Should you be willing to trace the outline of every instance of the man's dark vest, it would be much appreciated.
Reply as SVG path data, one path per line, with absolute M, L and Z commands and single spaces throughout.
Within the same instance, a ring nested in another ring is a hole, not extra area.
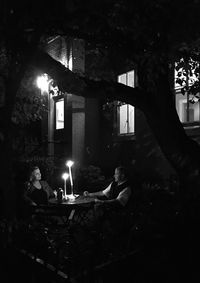
M 117 183 L 113 181 L 111 185 L 110 193 L 109 195 L 109 199 L 113 199 L 117 198 L 117 197 L 121 191 L 123 191 L 126 187 L 130 186 L 129 185 L 128 181 L 126 181 L 123 183 L 119 185 L 117 185 Z

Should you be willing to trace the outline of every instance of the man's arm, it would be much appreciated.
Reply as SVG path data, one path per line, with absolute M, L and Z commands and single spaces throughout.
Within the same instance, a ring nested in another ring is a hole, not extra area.
M 85 196 L 94 197 L 100 197 L 104 196 L 103 191 L 99 191 L 91 193 L 90 193 L 87 191 L 85 191 L 84 194 Z
M 101 197 L 105 196 L 108 197 L 111 185 L 111 183 L 106 189 L 99 191 L 91 193 L 87 192 L 89 191 L 84 191 L 84 193 L 82 193 L 86 196 L 93 197 Z
M 98 203 L 106 207 L 124 207 L 127 203 L 130 197 L 131 193 L 131 189 L 130 187 L 126 187 L 125 189 L 121 191 L 117 197 L 117 198 L 110 200 L 96 200 L 96 203 Z

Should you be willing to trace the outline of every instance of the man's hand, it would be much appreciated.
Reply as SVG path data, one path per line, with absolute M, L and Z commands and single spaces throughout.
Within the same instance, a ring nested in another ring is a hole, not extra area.
M 83 194 L 85 196 L 89 196 L 89 192 L 88 191 L 84 191 Z

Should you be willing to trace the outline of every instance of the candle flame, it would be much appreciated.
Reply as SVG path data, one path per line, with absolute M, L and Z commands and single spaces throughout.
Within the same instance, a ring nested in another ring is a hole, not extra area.
M 63 173 L 62 176 L 63 179 L 66 180 L 69 178 L 69 174 L 67 173 Z
M 69 168 L 70 167 L 74 164 L 74 162 L 70 160 L 66 162 L 66 164 Z

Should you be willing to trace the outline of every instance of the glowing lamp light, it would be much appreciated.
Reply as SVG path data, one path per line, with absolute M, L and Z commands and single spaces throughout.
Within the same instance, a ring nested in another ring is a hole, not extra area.
M 67 198 L 71 201 L 75 200 L 77 196 L 78 195 L 71 194 L 66 196 L 69 197 Z
M 66 162 L 66 166 L 68 166 L 69 170 L 69 174 L 71 189 L 71 195 L 73 196 L 74 195 L 73 190 L 73 183 L 72 174 L 71 167 L 73 166 L 74 162 L 70 160 Z
M 63 173 L 62 177 L 65 181 L 66 180 L 69 178 L 69 174 L 67 173 Z
M 72 167 L 74 163 L 74 162 L 70 160 L 66 162 L 66 164 L 68 167 Z
M 45 91 L 48 92 L 49 88 L 49 82 L 47 74 L 43 74 L 45 75 L 42 75 L 38 77 L 36 82 L 39 89 L 40 87 L 41 91 Z
M 69 174 L 68 173 L 64 173 L 63 172 L 62 177 L 64 180 L 64 198 L 66 199 L 67 198 L 66 189 L 66 181 L 69 177 Z

